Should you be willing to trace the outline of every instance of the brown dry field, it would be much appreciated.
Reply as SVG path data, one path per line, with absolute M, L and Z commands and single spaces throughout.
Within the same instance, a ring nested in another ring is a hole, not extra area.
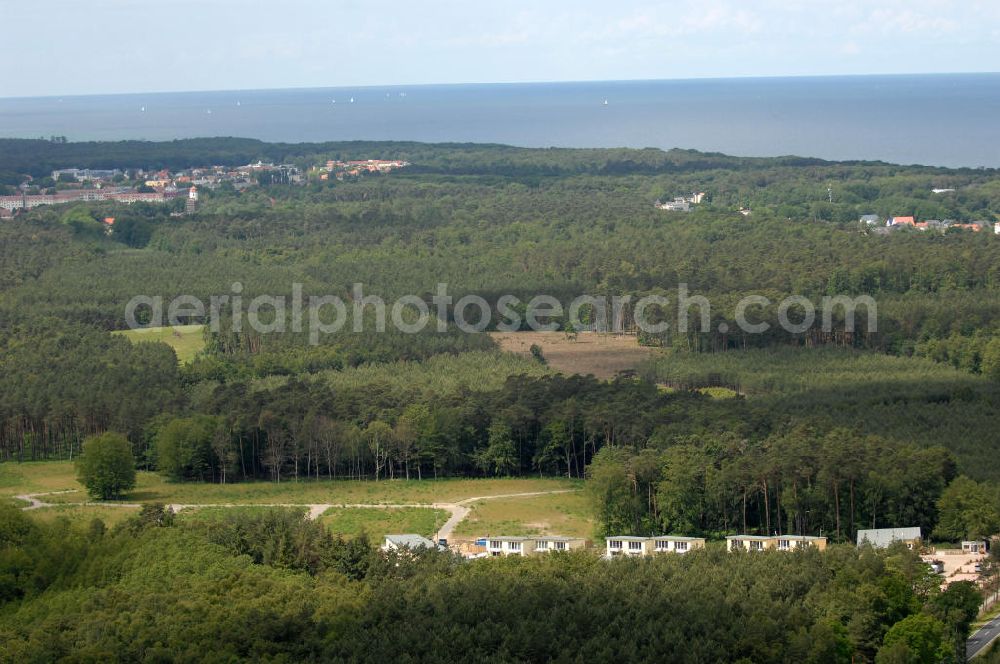
M 503 350 L 524 355 L 530 355 L 530 348 L 534 343 L 541 347 L 543 356 L 553 370 L 567 374 L 593 374 L 596 378 L 607 379 L 615 377 L 619 372 L 634 369 L 643 362 L 651 358 L 657 349 L 638 345 L 637 338 L 633 336 L 619 336 L 590 333 L 580 333 L 575 340 L 569 340 L 563 332 L 495 332 L 491 334 Z

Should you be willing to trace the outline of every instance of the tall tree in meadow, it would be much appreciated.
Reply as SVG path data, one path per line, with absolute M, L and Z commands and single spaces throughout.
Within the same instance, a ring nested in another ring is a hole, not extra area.
M 136 478 L 134 459 L 128 442 L 123 434 L 108 432 L 103 434 L 87 438 L 84 442 L 82 454 L 77 458 L 76 465 L 78 480 L 84 485 L 91 496 L 96 499 L 106 500 L 119 498 L 135 486 Z

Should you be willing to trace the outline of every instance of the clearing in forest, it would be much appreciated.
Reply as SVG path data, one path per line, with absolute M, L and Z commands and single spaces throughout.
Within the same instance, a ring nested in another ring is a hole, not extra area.
M 291 477 L 282 476 L 280 483 L 263 480 L 230 483 L 172 482 L 155 472 L 138 471 L 136 488 L 125 495 L 124 502 L 199 505 L 237 504 L 242 505 L 294 504 L 417 504 L 454 503 L 473 497 L 574 489 L 582 488 L 582 481 L 563 478 L 488 478 L 480 479 L 458 478 L 397 480 L 303 479 L 296 481 Z M 83 487 L 77 480 L 73 463 L 65 461 L 41 461 L 37 462 L 0 462 L 0 495 L 9 497 L 32 493 L 74 491 L 45 495 L 45 502 L 69 504 L 88 500 Z
M 441 509 L 412 507 L 400 508 L 340 508 L 334 507 L 328 509 L 319 519 L 332 533 L 355 537 L 365 533 L 371 542 L 380 543 L 388 533 L 415 533 L 431 539 L 435 538 L 438 531 L 448 518 L 448 511 Z
M 595 532 L 592 510 L 583 492 L 574 492 L 515 498 L 505 498 L 477 501 L 470 505 L 471 511 L 455 530 L 456 539 L 498 535 L 513 536 L 557 535 L 591 538 Z
M 183 364 L 191 361 L 204 347 L 204 340 L 202 332 L 204 325 L 186 325 L 170 327 L 154 327 L 142 329 L 122 331 L 118 333 L 130 339 L 133 343 L 144 342 L 162 342 L 174 349 L 179 361 Z
M 600 379 L 612 379 L 621 372 L 634 370 L 647 361 L 658 351 L 652 347 L 640 346 L 636 337 L 585 332 L 570 338 L 563 332 L 495 332 L 490 334 L 504 351 L 530 356 L 532 344 L 541 347 L 543 357 L 550 368 L 565 374 L 591 374 Z
M 156 473 L 138 471 L 136 488 L 117 503 L 92 503 L 78 482 L 71 462 L 0 462 L 0 499 L 27 507 L 33 502 L 37 504 L 27 512 L 34 518 L 51 520 L 61 515 L 83 523 L 97 517 L 114 524 L 137 512 L 141 503 L 158 502 L 173 506 L 183 520 L 215 519 L 233 509 L 252 510 L 278 506 L 295 506 L 314 513 L 331 531 L 351 537 L 364 531 L 375 541 L 390 532 L 415 532 L 429 536 L 451 537 L 453 527 L 474 514 L 477 524 L 474 529 L 510 526 L 519 532 L 525 528 L 562 534 L 558 529 L 565 526 L 567 534 L 577 534 L 590 529 L 588 517 L 576 498 L 583 482 L 564 478 L 397 480 L 372 481 L 315 479 L 279 482 L 255 481 L 225 484 L 169 482 Z M 499 504 L 486 512 L 480 511 L 493 501 Z M 538 495 L 551 492 L 557 495 Z

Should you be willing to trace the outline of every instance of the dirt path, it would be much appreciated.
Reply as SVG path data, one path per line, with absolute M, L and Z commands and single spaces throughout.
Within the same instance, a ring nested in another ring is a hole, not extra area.
M 13 496 L 16 499 L 28 502 L 28 506 L 21 508 L 25 511 L 43 508 L 66 506 L 98 506 L 111 507 L 138 508 L 142 505 L 138 503 L 110 502 L 95 501 L 56 503 L 49 503 L 39 499 L 40 496 L 58 495 L 79 492 L 75 490 L 67 490 L 25 494 Z
M 558 490 L 492 495 L 467 498 L 455 503 L 434 505 L 442 509 L 447 509 L 451 512 L 451 516 L 437 533 L 437 539 L 443 539 L 450 540 L 454 529 L 471 513 L 471 508 L 466 506 L 479 501 L 509 498 L 527 497 L 576 492 L 580 489 L 568 489 L 566 490 Z
M 450 540 L 455 528 L 468 516 L 472 508 L 468 506 L 479 501 L 579 492 L 579 489 L 556 490 L 490 495 L 466 498 L 453 503 L 361 504 L 346 504 L 242 503 L 186 504 L 168 504 L 167 508 L 176 513 L 186 509 L 207 508 L 274 507 L 307 508 L 307 517 L 312 520 L 317 519 L 331 508 L 348 509 L 404 509 L 408 508 L 439 509 L 449 512 L 449 517 L 438 532 L 435 538 Z M 78 489 L 18 495 L 14 498 L 30 503 L 21 510 L 32 510 L 44 508 L 64 506 L 94 506 L 139 508 L 142 504 L 132 503 L 90 501 L 84 502 L 50 503 L 43 501 L 39 497 L 77 492 Z

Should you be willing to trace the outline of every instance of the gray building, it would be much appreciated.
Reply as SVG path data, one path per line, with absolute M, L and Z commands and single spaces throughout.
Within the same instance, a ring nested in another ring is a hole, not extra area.
M 867 543 L 876 548 L 885 548 L 896 542 L 904 542 L 909 549 L 918 549 L 922 543 L 921 529 L 917 527 L 904 527 L 902 528 L 890 528 L 859 530 L 857 534 L 857 546 Z
M 424 537 L 417 534 L 391 534 L 385 536 L 384 542 L 381 548 L 384 551 L 396 551 L 404 549 L 414 551 L 424 548 L 429 549 L 434 549 L 438 547 L 434 542 Z

